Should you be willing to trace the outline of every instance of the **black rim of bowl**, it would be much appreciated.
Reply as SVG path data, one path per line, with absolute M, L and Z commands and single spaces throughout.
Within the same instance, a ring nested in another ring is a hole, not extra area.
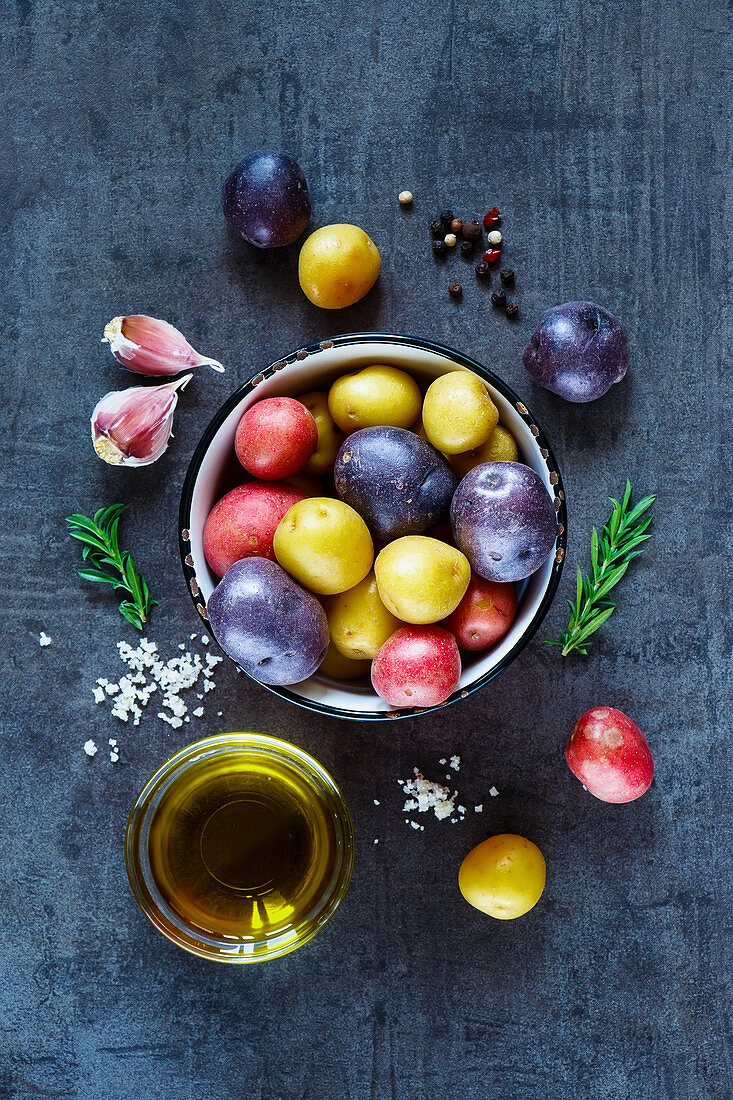
M 566 553 L 567 513 L 564 486 L 554 453 L 533 414 L 509 386 L 489 369 L 470 357 L 436 342 L 408 335 L 373 332 L 345 334 L 298 348 L 268 366 L 240 386 L 221 406 L 204 431 L 191 459 L 183 485 L 179 513 L 179 551 L 188 589 L 201 620 L 208 624 L 208 617 L 195 572 L 190 545 L 190 515 L 194 489 L 204 457 L 214 437 L 225 420 L 242 399 L 264 381 L 290 365 L 332 348 L 367 342 L 397 344 L 437 353 L 475 372 L 484 378 L 509 401 L 528 426 L 549 471 L 558 523 L 553 566 L 548 585 L 535 615 L 518 641 L 500 661 L 468 687 L 458 690 L 442 703 L 433 707 L 380 711 L 347 710 L 304 698 L 282 686 L 262 684 L 233 662 L 240 671 L 259 686 L 305 709 L 333 717 L 364 721 L 395 720 L 436 712 L 473 694 L 499 675 L 529 643 L 547 613 L 557 591 Z

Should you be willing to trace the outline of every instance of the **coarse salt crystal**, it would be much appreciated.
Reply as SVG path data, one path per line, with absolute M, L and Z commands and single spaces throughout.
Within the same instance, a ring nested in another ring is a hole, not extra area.
M 499 795 L 499 791 L 496 787 L 492 786 L 489 790 L 489 794 L 491 797 L 495 797 Z
M 375 806 L 379 806 L 380 805 L 380 801 L 376 799 L 373 799 L 373 803 Z
M 201 641 L 203 645 L 208 645 L 210 640 L 208 635 L 204 634 L 201 637 Z
M 460 767 L 461 758 L 457 755 L 453 755 L 450 759 L 450 766 L 453 771 L 459 771 Z
M 375 845 L 379 843 L 379 842 L 378 838 L 375 838 L 373 842 Z
M 204 713 L 204 707 L 196 707 L 191 713 L 196 717 L 202 717 Z
M 97 753 L 98 749 L 93 739 L 89 739 L 83 744 L 83 749 L 87 756 L 92 757 Z
M 480 804 L 474 807 L 474 812 L 478 813 L 482 813 L 483 811 L 483 806 L 484 805 Z
M 110 752 L 110 761 L 113 763 L 117 762 L 119 758 L 119 754 L 115 751 L 111 751 L 113 752 Z
M 95 687 L 93 690 L 93 694 L 95 702 L 99 704 L 105 701 L 105 691 L 103 687 Z
M 46 647 L 52 644 L 52 639 L 45 631 L 41 631 L 39 637 L 39 645 L 42 647 Z

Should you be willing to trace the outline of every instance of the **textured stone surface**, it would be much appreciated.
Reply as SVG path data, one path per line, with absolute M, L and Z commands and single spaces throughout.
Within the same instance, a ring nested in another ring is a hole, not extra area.
M 730 666 L 731 377 L 727 357 L 730 244 L 729 15 L 722 0 L 603 3 L 578 0 L 480 4 L 175 2 L 8 0 L 0 14 L 2 57 L 3 430 L 0 441 L 3 517 L 2 890 L 0 1096 L 128 1100 L 257 1096 L 263 1100 L 700 1100 L 731 1095 L 730 1061 L 724 1038 L 726 831 Z M 168 654 L 199 627 L 180 575 L 175 538 L 177 499 L 190 451 L 215 409 L 239 381 L 292 346 L 357 328 L 412 332 L 449 343 L 492 365 L 529 401 L 554 443 L 566 478 L 570 510 L 569 567 L 543 632 L 498 681 L 451 711 L 385 730 L 297 712 L 222 665 L 203 720 L 174 732 L 149 713 L 133 732 L 92 703 L 93 680 L 118 671 L 115 641 L 131 636 L 107 593 L 76 581 L 77 550 L 64 533 L 63 516 L 121 499 L 133 505 L 123 532 L 161 601 L 149 633 Z M 204 964 L 171 947 L 140 915 L 128 890 L 122 856 L 123 827 L 135 793 L 156 764 L 194 735 L 241 727 L 287 735 L 320 757 L 341 782 L 355 815 L 359 853 L 353 885 L 338 917 L 308 948 L 273 965 L 243 969 Z M 296 289 L 297 248 L 258 255 L 227 235 L 217 202 L 220 180 L 244 152 L 262 145 L 291 152 L 305 167 L 317 224 L 346 219 L 363 225 L 382 249 L 383 276 L 363 304 L 339 314 L 319 312 Z M 131 382 L 97 341 L 108 318 L 138 310 L 167 317 L 230 369 L 223 377 L 202 370 L 181 400 L 171 451 L 150 470 L 116 471 L 98 462 L 87 441 L 89 411 L 102 393 Z M 628 378 L 597 405 L 573 408 L 534 386 L 523 372 L 520 353 L 542 307 L 579 296 L 599 300 L 627 323 L 633 355 Z M 656 537 L 620 592 L 618 610 L 586 660 L 566 660 L 541 640 L 563 628 L 576 562 L 586 564 L 590 524 L 600 523 L 628 473 L 639 491 L 658 492 Z M 599 701 L 625 709 L 647 733 L 658 766 L 653 790 L 636 805 L 608 807 L 587 796 L 565 767 L 561 750 L 576 716 Z M 461 901 L 454 882 L 462 855 L 489 832 L 523 832 L 541 845 L 549 865 L 545 897 L 529 917 L 507 925 L 483 918 Z M 496 314 L 458 255 L 441 267 L 431 259 L 427 223 L 443 207 L 476 216 L 498 203 L 522 315 L 514 326 Z M 419 835 L 405 826 L 396 779 L 454 752 L 461 753 L 460 790 L 466 805 L 486 807 L 460 826 L 428 821 Z M 119 738 L 121 762 L 82 754 L 87 736 Z M 448 300 L 447 285 L 460 272 L 462 303 Z M 404 186 L 416 194 L 412 210 L 396 203 Z M 54 645 L 38 647 L 42 627 Z

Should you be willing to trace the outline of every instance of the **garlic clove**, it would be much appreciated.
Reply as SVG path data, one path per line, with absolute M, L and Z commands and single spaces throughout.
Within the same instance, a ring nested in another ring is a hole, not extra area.
M 109 343 L 113 355 L 126 368 L 137 373 L 154 376 L 177 374 L 184 370 L 206 365 L 219 372 L 224 372 L 224 368 L 218 361 L 199 355 L 178 330 L 167 322 L 145 315 L 134 315 L 127 317 L 115 317 L 106 325 L 102 340 Z
M 106 394 L 96 405 L 91 418 L 91 432 L 94 449 L 98 456 L 110 465 L 134 467 L 148 465 L 157 460 L 167 448 L 172 431 L 173 414 L 178 400 L 177 390 L 184 387 L 193 376 L 189 374 L 175 381 L 158 386 L 134 387 Z

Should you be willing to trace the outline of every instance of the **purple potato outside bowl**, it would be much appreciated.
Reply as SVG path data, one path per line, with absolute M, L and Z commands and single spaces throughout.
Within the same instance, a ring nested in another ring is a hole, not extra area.
M 422 533 L 447 514 L 458 481 L 450 465 L 435 448 L 411 431 L 391 426 L 363 428 L 350 435 L 341 446 L 334 467 L 334 480 L 338 496 L 359 513 L 377 538 L 386 542 L 406 535 Z
M 603 307 L 589 301 L 573 301 L 546 310 L 541 314 L 534 332 L 523 352 L 524 366 L 537 383 L 570 402 L 581 403 L 593 401 L 601 397 L 626 374 L 629 363 L 629 346 L 626 334 L 619 320 Z
M 529 576 L 542 566 L 552 551 L 557 533 L 557 520 L 552 500 L 542 480 L 534 470 L 518 462 L 500 461 L 477 466 L 464 477 L 455 493 L 451 507 L 451 523 L 457 546 L 467 557 L 473 570 L 484 579 L 503 583 L 519 581 Z
M 301 682 L 313 674 L 322 662 L 328 648 L 329 632 L 325 612 L 316 597 L 299 587 L 277 563 L 265 558 L 247 558 L 233 564 L 208 598 L 207 611 L 212 632 L 224 651 L 254 679 L 263 683 L 282 686 Z
M 222 206 L 225 217 L 233 231 L 256 247 L 263 249 L 285 246 L 294 242 L 304 230 L 310 217 L 311 207 L 306 180 L 297 162 L 289 156 L 274 152 L 258 151 L 251 154 L 235 167 L 224 183 L 222 191 Z

